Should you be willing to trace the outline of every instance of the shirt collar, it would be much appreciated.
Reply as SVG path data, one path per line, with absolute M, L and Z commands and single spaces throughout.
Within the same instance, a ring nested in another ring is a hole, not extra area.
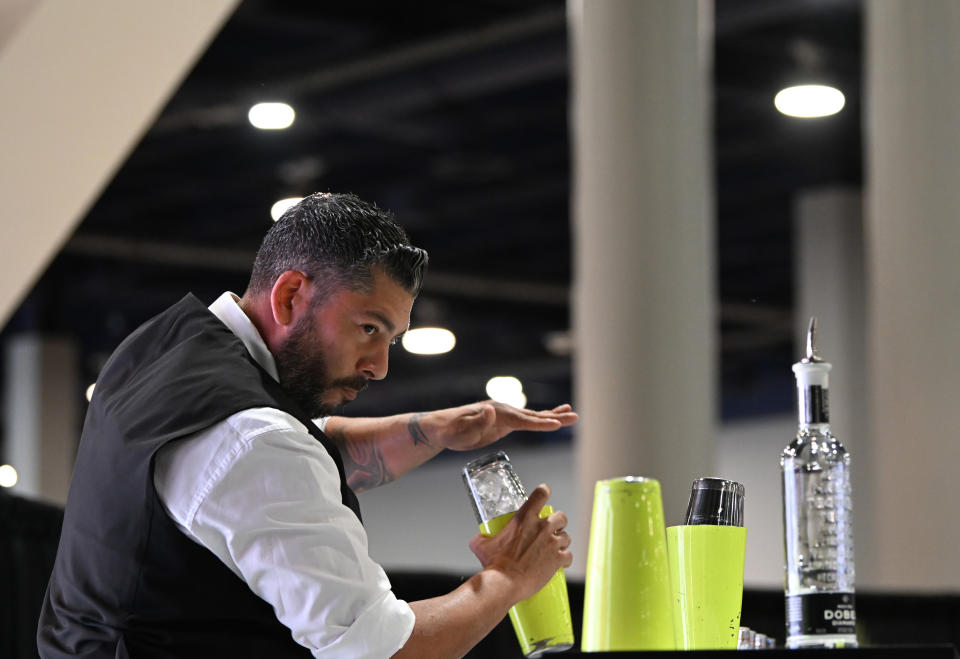
M 256 327 L 239 305 L 239 298 L 229 291 L 224 293 L 207 308 L 240 339 L 254 360 L 276 380 L 280 381 L 274 359 Z

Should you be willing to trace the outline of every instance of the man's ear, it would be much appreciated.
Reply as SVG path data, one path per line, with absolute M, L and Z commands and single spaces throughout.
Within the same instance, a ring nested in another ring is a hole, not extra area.
M 310 302 L 310 280 L 304 273 L 294 270 L 289 270 L 281 274 L 275 282 L 270 294 L 270 306 L 274 322 L 278 325 L 289 326 L 299 317 L 301 310 L 307 308 Z

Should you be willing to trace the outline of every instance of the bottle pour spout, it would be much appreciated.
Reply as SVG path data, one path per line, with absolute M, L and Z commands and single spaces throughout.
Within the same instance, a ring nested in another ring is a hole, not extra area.
M 806 364 L 815 363 L 822 363 L 823 359 L 818 355 L 816 347 L 816 333 L 817 321 L 816 317 L 811 317 L 807 335 L 806 348 L 806 355 L 800 362 Z

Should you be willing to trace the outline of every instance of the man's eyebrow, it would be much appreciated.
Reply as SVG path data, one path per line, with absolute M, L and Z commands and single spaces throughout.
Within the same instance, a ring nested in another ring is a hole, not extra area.
M 375 310 L 371 310 L 366 313 L 375 318 L 384 325 L 388 332 L 388 333 L 393 334 L 395 331 L 395 327 L 393 323 L 387 318 L 387 316 L 380 312 Z

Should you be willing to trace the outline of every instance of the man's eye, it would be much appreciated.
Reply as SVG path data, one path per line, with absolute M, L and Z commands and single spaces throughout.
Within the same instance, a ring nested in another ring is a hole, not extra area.
M 377 328 L 376 326 L 367 324 L 368 325 L 363 325 L 363 329 L 364 333 L 368 335 L 372 335 L 376 333 L 377 332 Z

